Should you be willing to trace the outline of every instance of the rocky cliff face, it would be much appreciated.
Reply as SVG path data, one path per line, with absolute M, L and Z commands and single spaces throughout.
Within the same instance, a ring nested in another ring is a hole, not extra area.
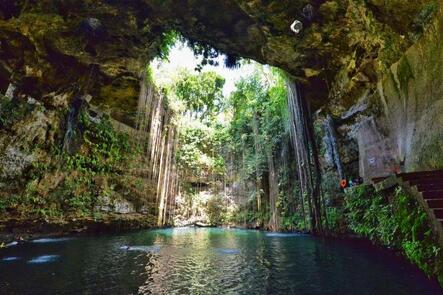
M 174 201 L 176 180 L 173 153 L 175 146 L 175 128 L 171 120 L 173 116 L 167 105 L 152 88 L 149 104 L 145 106 L 150 113 L 143 114 L 144 126 L 137 130 L 114 119 L 89 103 L 91 96 L 77 96 L 72 93 L 56 94 L 49 94 L 38 100 L 17 93 L 11 97 L 0 95 L 0 227 L 1 231 L 18 230 L 22 227 L 27 231 L 45 231 L 45 227 L 34 227 L 43 224 L 53 229 L 70 230 L 97 229 L 96 225 L 116 227 L 160 226 L 170 223 L 169 210 Z M 27 220 L 35 220 L 40 222 L 28 224 Z M 145 101 L 142 91 L 140 100 Z
M 442 81 L 442 13 L 437 1 L 373 0 L 288 1 L 241 0 L 187 1 L 132 0 L 126 1 L 47 0 L 17 1 L 0 0 L 0 92 L 7 94 L 2 99 L 0 140 L 2 191 L 11 196 L 29 186 L 40 185 L 22 175 L 58 160 L 52 149 L 62 148 L 73 103 L 76 98 L 90 95 L 92 104 L 110 113 L 113 119 L 135 127 L 141 76 L 147 63 L 162 49 L 162 34 L 172 29 L 179 31 L 188 39 L 208 45 L 233 56 L 244 57 L 280 67 L 301 82 L 312 109 L 319 110 L 320 117 L 331 114 L 337 128 L 338 146 L 347 175 L 359 173 L 367 179 L 398 170 L 442 168 Z M 44 187 L 55 191 L 66 176 L 55 170 L 43 177 Z M 290 26 L 296 19 L 303 26 L 298 34 L 290 30 Z
M 443 65 L 441 61 L 443 56 L 442 40 L 443 28 L 443 15 L 440 7 L 424 35 L 402 55 L 400 59 L 383 72 L 377 82 L 369 84 L 362 88 L 362 94 L 354 98 L 358 102 L 347 111 L 340 113 L 339 125 L 340 135 L 343 141 L 350 140 L 358 144 L 358 153 L 354 153 L 354 161 L 358 156 L 359 164 L 359 174 L 369 181 L 373 177 L 387 175 L 394 172 L 405 172 L 437 169 L 443 167 L 442 159 L 443 145 L 443 127 L 441 118 L 443 93 L 442 87 Z
M 346 0 L 326 1 L 246 1 L 242 0 L 216 1 L 157 1 L 153 0 L 113 1 L 82 1 L 60 0 L 56 1 L 0 1 L 1 58 L 0 77 L 0 87 L 4 92 L 11 81 L 15 82 L 22 90 L 36 96 L 46 91 L 69 87 L 77 87 L 92 94 L 96 99 L 113 106 L 123 97 L 130 103 L 137 94 L 139 72 L 150 58 L 156 54 L 161 44 L 161 33 L 175 28 L 189 39 L 207 44 L 232 55 L 250 58 L 282 68 L 308 84 L 313 105 L 317 107 L 328 99 L 327 87 L 335 88 L 334 96 L 339 97 L 359 91 L 360 85 L 376 80 L 381 72 L 395 62 L 420 34 L 437 4 L 429 0 L 416 1 L 412 4 L 401 0 L 379 1 L 350 1 Z M 297 35 L 288 28 L 296 20 L 301 21 L 303 29 Z M 354 102 L 348 98 L 346 108 Z

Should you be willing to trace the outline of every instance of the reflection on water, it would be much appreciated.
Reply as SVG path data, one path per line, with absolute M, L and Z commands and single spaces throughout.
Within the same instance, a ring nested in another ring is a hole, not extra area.
M 238 249 L 217 249 L 215 250 L 221 254 L 239 254 L 240 252 L 240 250 Z
M 10 257 L 6 257 L 2 258 L 2 261 L 13 261 L 21 259 L 19 258 L 21 257 L 12 256 Z
M 72 238 L 64 237 L 66 238 L 44 238 L 32 240 L 31 243 L 55 243 L 68 241 L 74 239 Z
M 430 281 L 413 267 L 388 253 L 361 243 L 337 241 L 323 241 L 306 235 L 266 233 L 250 230 L 190 228 L 144 231 L 119 235 L 68 239 L 57 239 L 57 241 L 30 243 L 0 250 L 0 294 L 104 294 L 306 294 L 355 294 L 358 289 L 358 294 L 441 294 L 436 282 Z
M 59 258 L 59 255 L 41 255 L 43 256 L 38 256 L 28 261 L 27 263 L 32 264 L 48 263 L 53 262 Z
M 266 236 L 269 237 L 278 237 L 282 238 L 287 237 L 291 237 L 302 236 L 305 234 L 295 233 L 283 233 L 273 232 L 269 232 L 271 233 L 266 233 Z
M 120 248 L 121 250 L 132 251 L 137 251 L 149 253 L 149 252 L 156 253 L 160 252 L 160 246 L 121 246 Z

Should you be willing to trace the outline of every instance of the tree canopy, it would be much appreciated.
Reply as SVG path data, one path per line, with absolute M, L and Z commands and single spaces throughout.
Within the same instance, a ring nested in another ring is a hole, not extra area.
M 223 103 L 223 88 L 225 81 L 225 79 L 214 72 L 204 72 L 195 74 L 185 71 L 183 71 L 178 77 L 177 81 L 174 83 L 173 88 L 176 96 L 185 104 L 187 113 L 192 117 L 202 119 L 214 116 L 221 110 Z

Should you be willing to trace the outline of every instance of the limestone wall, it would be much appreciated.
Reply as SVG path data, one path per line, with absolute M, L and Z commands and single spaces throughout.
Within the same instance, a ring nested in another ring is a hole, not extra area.
M 410 47 L 401 59 L 390 67 L 389 71 L 383 75 L 383 79 L 377 84 L 377 92 L 373 97 L 375 103 L 378 107 L 379 114 L 375 114 L 373 118 L 366 119 L 359 123 L 357 135 L 360 157 L 360 174 L 368 181 L 371 177 L 386 175 L 395 171 L 404 171 L 429 170 L 443 168 L 443 15 L 441 7 L 439 12 L 427 31 L 417 43 Z

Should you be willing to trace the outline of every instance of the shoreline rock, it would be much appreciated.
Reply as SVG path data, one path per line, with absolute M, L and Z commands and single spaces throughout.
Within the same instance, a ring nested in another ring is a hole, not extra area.
M 157 227 L 154 219 L 150 216 L 139 214 L 110 214 L 98 219 L 94 219 L 90 217 L 80 218 L 74 218 L 70 220 L 61 220 L 25 219 L 19 219 L 11 218 L 4 220 L 0 220 L 0 245 L 6 245 L 13 242 L 25 242 L 33 239 L 40 238 L 57 237 L 69 235 L 86 234 L 98 234 L 111 233 L 141 229 L 153 229 Z

